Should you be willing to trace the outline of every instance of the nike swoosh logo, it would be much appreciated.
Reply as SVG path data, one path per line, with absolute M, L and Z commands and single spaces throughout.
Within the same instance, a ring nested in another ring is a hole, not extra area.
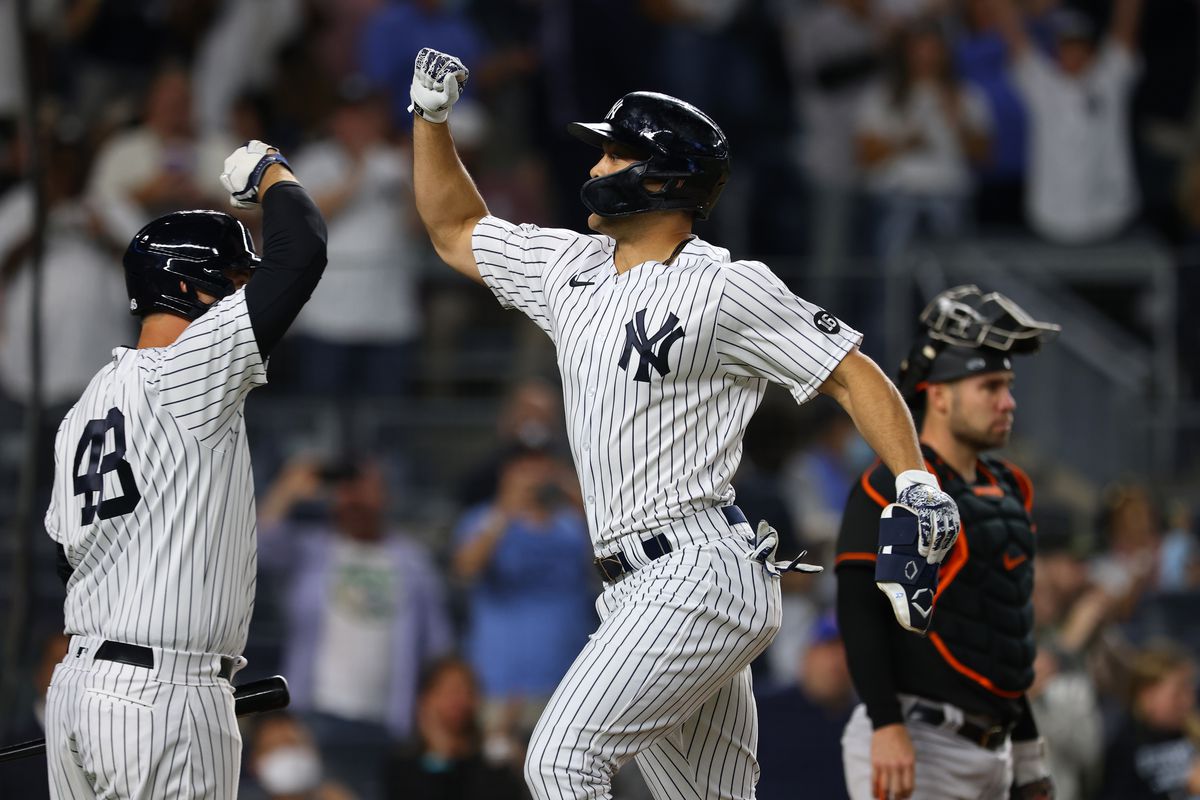
M 1005 553 L 1002 558 L 1004 567 L 1008 571 L 1010 571 L 1028 559 L 1027 555 L 1022 554 L 1015 556 Z
M 569 286 L 573 288 L 592 285 L 595 283 L 592 281 L 582 281 L 578 280 L 578 275 L 573 275 L 569 280 Z

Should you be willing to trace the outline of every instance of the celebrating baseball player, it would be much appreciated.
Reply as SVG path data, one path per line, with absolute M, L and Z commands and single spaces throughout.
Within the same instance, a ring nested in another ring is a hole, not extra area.
M 710 215 L 730 172 L 730 148 L 720 128 L 699 109 L 670 96 L 638 91 L 619 99 L 602 122 L 570 125 L 570 133 L 602 151 L 580 193 L 593 235 L 512 223 L 491 216 L 455 151 L 447 120 L 469 72 L 450 55 L 426 49 L 417 55 L 411 93 L 414 122 L 414 183 L 418 210 L 440 257 L 453 268 L 488 287 L 503 305 L 523 311 L 556 343 L 571 444 L 604 591 L 597 603 L 602 622 L 547 704 L 528 748 L 525 777 L 535 798 L 605 798 L 615 772 L 634 755 L 656 798 L 751 798 L 757 777 L 757 721 L 748 665 L 769 644 L 780 624 L 779 570 L 820 568 L 773 561 L 777 535 L 765 522 L 755 532 L 735 504 L 730 480 L 739 463 L 743 433 L 770 380 L 786 386 L 799 403 L 821 392 L 836 398 L 897 477 L 895 490 L 919 524 L 921 557 L 939 562 L 957 534 L 957 509 L 924 466 L 912 421 L 899 394 L 873 362 L 857 351 L 860 335 L 828 312 L 797 297 L 762 263 L 742 261 L 692 235 L 693 221 Z
M 265 251 L 261 260 L 244 225 L 224 212 L 178 211 L 150 222 L 134 237 L 124 257 L 131 312 L 143 318 L 137 348 L 115 348 L 112 361 L 99 371 L 59 427 L 55 448 L 55 477 L 45 526 L 59 548 L 60 571 L 66 580 L 65 631 L 71 636 L 69 652 L 54 672 L 47 700 L 47 755 L 51 793 L 54 798 L 231 798 L 236 796 L 241 748 L 230 678 L 240 666 L 253 604 L 256 573 L 255 504 L 243 412 L 246 393 L 266 382 L 265 360 L 316 286 L 325 265 L 325 225 L 317 209 L 276 150 L 254 140 L 230 154 L 220 179 L 235 206 L 262 204 Z
M 1030 515 L 1034 490 L 1027 476 L 1013 464 L 985 453 L 1007 444 L 1014 415 L 1012 355 L 1032 353 L 1058 333 L 1060 326 L 1035 320 L 1002 294 L 982 294 L 975 286 L 960 286 L 938 295 L 921 314 L 922 331 L 900 371 L 900 390 L 920 418 L 923 458 L 961 510 L 963 534 L 942 565 L 923 565 L 885 551 L 886 534 L 875 521 L 894 496 L 892 473 L 883 463 L 867 471 L 848 499 L 837 546 L 838 616 L 856 689 L 862 700 L 844 731 L 843 754 L 847 785 L 852 800 L 893 800 L 911 797 L 927 800 L 1007 800 L 1049 800 L 1054 795 L 1040 739 L 1025 693 L 1032 681 L 1035 652 L 1032 604 L 1034 537 Z M 890 624 L 894 606 L 876 589 L 890 587 L 892 581 L 908 581 L 913 628 L 927 632 L 923 638 Z M 936 598 L 936 617 L 925 619 Z

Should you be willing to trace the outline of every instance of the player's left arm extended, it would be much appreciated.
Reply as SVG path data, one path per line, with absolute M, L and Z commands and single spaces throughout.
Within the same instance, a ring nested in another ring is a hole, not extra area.
M 859 432 L 893 474 L 898 475 L 910 470 L 926 471 L 912 417 L 898 390 L 873 361 L 856 348 L 851 350 L 820 387 L 819 392 L 833 398 L 850 416 Z

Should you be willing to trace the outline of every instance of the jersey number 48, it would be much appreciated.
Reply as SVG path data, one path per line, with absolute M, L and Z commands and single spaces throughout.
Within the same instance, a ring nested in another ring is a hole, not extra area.
M 131 465 L 126 459 L 125 418 L 121 411 L 115 407 L 109 410 L 105 418 L 92 420 L 87 423 L 77 447 L 74 462 L 74 495 L 84 494 L 81 525 L 91 525 L 97 518 L 103 520 L 127 514 L 134 510 L 141 498 L 134 477 Z M 121 489 L 119 497 L 104 498 L 104 476 L 115 470 Z M 112 452 L 104 453 L 109 430 L 113 431 L 113 447 Z M 86 469 L 82 470 L 86 456 Z

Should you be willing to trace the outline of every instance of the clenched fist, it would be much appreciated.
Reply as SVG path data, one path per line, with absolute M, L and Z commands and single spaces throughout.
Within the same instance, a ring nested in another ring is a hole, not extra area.
M 450 109 L 459 98 L 462 88 L 469 76 L 469 71 L 457 58 L 425 47 L 417 55 L 414 67 L 414 75 L 410 90 L 411 103 L 408 109 L 431 123 L 444 123 L 447 119 Z

